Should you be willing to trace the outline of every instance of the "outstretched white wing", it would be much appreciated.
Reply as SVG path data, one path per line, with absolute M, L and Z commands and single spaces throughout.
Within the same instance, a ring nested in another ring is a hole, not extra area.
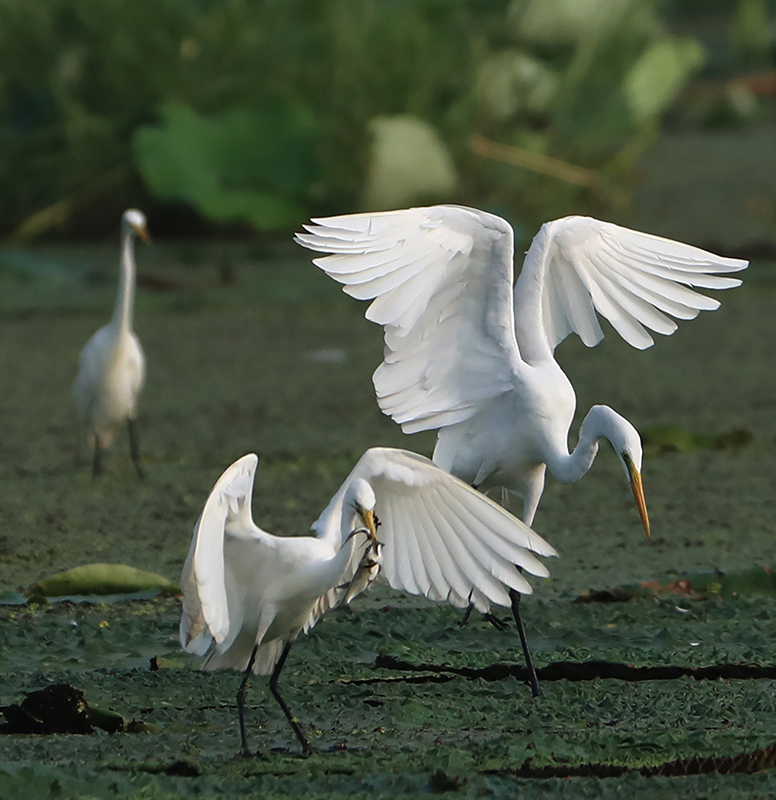
M 248 453 L 225 470 L 212 489 L 194 529 L 190 549 L 182 571 L 181 584 L 184 597 L 180 628 L 180 640 L 184 650 L 203 656 L 213 638 L 221 649 L 225 649 L 239 630 L 243 620 L 231 619 L 228 599 L 229 583 L 226 579 L 226 567 L 224 553 L 224 536 L 255 540 L 272 538 L 254 524 L 251 515 L 251 499 L 258 457 Z M 239 604 L 232 603 L 231 616 L 239 609 Z
M 545 356 L 571 333 L 577 333 L 587 346 L 594 346 L 604 337 L 595 312 L 605 317 L 628 343 L 640 350 L 652 346 L 653 340 L 647 329 L 668 336 L 678 327 L 674 319 L 692 319 L 702 310 L 715 310 L 720 302 L 688 288 L 726 289 L 739 285 L 740 280 L 718 275 L 743 270 L 749 263 L 743 260 L 721 257 L 692 246 L 587 217 L 573 216 L 546 223 L 534 239 L 528 251 L 514 291 L 514 308 L 517 340 L 522 356 L 528 360 Z
M 385 358 L 373 377 L 379 406 L 409 433 L 447 426 L 470 418 L 487 400 L 512 389 L 519 360 L 515 339 L 512 300 L 513 266 L 513 233 L 509 225 L 499 217 L 476 210 L 452 206 L 441 206 L 317 219 L 295 240 L 304 246 L 328 255 L 313 262 L 345 287 L 344 291 L 355 298 L 372 300 L 365 317 L 385 327 Z
M 382 575 L 393 588 L 463 607 L 472 602 L 479 610 L 486 611 L 491 603 L 504 606 L 510 605 L 509 588 L 528 595 L 533 590 L 516 566 L 533 575 L 547 578 L 548 570 L 534 555 L 555 556 L 557 552 L 530 528 L 485 496 L 423 457 L 407 451 L 388 448 L 370 448 L 362 457 L 313 527 L 320 531 L 337 524 L 342 512 L 343 497 L 350 482 L 360 476 L 372 485 L 377 499 L 376 512 L 380 522 L 377 539 L 382 543 Z

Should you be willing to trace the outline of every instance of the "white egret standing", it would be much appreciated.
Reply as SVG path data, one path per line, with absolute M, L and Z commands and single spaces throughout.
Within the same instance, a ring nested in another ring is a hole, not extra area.
M 610 441 L 632 488 L 647 537 L 650 531 L 641 478 L 642 449 L 639 434 L 630 423 L 608 406 L 595 405 L 583 420 L 576 449 L 569 453 L 568 436 L 576 405 L 574 388 L 554 358 L 555 347 L 571 333 L 577 333 L 586 345 L 595 346 L 604 336 L 595 312 L 602 314 L 628 343 L 641 350 L 654 343 L 647 329 L 668 335 L 678 327 L 672 318 L 692 319 L 702 310 L 715 310 L 720 304 L 688 287 L 727 289 L 741 281 L 716 275 L 745 269 L 747 261 L 719 257 L 698 248 L 586 217 L 573 216 L 545 223 L 531 244 L 514 288 L 512 228 L 505 220 L 485 212 L 453 205 L 315 219 L 296 239 L 303 247 L 329 254 L 313 262 L 342 285 L 351 297 L 372 300 L 365 317 L 385 328 L 385 358 L 373 376 L 379 407 L 408 433 L 439 429 L 433 461 L 477 487 L 504 486 L 523 498 L 523 520 L 531 526 L 544 486 L 546 467 L 562 483 L 577 481 L 591 468 L 601 438 Z M 513 594 L 513 611 L 519 629 L 519 595 Z
M 102 450 L 110 444 L 118 427 L 126 422 L 128 430 L 131 457 L 140 478 L 144 477 L 140 462 L 135 422 L 138 397 L 143 385 L 145 369 L 144 356 L 138 339 L 132 329 L 135 281 L 134 239 L 137 235 L 144 241 L 150 241 L 144 213 L 131 208 L 123 213 L 121 233 L 121 273 L 114 313 L 110 323 L 96 331 L 80 353 L 78 373 L 73 388 L 78 412 L 88 432 L 88 440 L 94 447 L 93 475 L 102 473 Z
M 308 631 L 329 607 L 350 597 L 371 581 L 362 579 L 364 570 L 370 570 L 369 550 L 377 553 L 382 563 L 382 575 L 393 588 L 464 607 L 471 603 L 485 613 L 492 603 L 509 607 L 511 591 L 532 592 L 520 569 L 545 578 L 549 572 L 533 555 L 556 556 L 554 549 L 525 525 L 492 501 L 421 456 L 399 449 L 373 448 L 366 451 L 312 527 L 313 536 L 279 537 L 260 529 L 251 518 L 251 498 L 258 457 L 250 453 L 232 464 L 217 481 L 197 522 L 181 579 L 184 598 L 180 629 L 181 644 L 186 651 L 203 656 L 214 642 L 215 646 L 204 664 L 204 669 L 232 668 L 245 671 L 237 696 L 242 754 L 248 754 L 244 717 L 245 688 L 250 674 L 270 675 L 269 686 L 306 754 L 311 746 L 278 690 L 278 679 L 294 640 L 303 631 Z M 363 532 L 368 534 L 366 553 L 356 534 Z M 379 546 L 376 530 L 380 523 Z

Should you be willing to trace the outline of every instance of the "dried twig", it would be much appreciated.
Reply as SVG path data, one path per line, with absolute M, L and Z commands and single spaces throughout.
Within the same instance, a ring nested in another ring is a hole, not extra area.
M 470 142 L 470 147 L 473 152 L 486 158 L 497 160 L 517 166 L 573 184 L 590 187 L 597 183 L 597 175 L 595 171 L 568 163 L 558 159 L 520 148 L 496 142 L 480 135 L 474 135 Z

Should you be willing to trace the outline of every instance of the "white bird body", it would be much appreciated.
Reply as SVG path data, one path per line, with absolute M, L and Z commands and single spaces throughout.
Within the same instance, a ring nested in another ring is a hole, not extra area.
M 231 668 L 245 670 L 237 697 L 243 754 L 248 754 L 243 708 L 248 674 L 270 674 L 269 686 L 306 753 L 312 750 L 298 723 L 280 695 L 276 684 L 291 645 L 301 632 L 309 630 L 331 606 L 349 601 L 373 581 L 378 570 L 393 588 L 487 611 L 491 603 L 510 605 L 509 591 L 532 592 L 521 570 L 547 578 L 547 568 L 533 555 L 554 556 L 554 549 L 497 504 L 421 456 L 402 450 L 372 447 L 361 458 L 312 527 L 314 536 L 280 538 L 259 528 L 251 517 L 251 498 L 258 458 L 250 453 L 232 464 L 215 483 L 197 523 L 180 581 L 184 596 L 179 638 L 185 651 L 204 656 L 213 645 L 204 669 Z M 368 534 L 366 549 L 356 539 L 360 533 Z
M 491 399 L 469 418 L 441 429 L 434 455 L 434 463 L 480 488 L 494 485 L 518 486 L 531 479 L 546 460 L 546 453 L 564 448 L 574 412 L 576 401 L 572 385 L 555 361 L 548 361 L 535 365 L 526 365 L 519 379 L 514 380 L 514 388 Z M 547 408 L 553 408 L 555 413 L 547 415 Z
M 312 627 L 327 609 L 371 583 L 362 575 L 364 547 L 353 535 L 375 513 L 381 519 L 379 557 L 383 576 L 393 588 L 466 607 L 471 600 L 482 611 L 493 603 L 509 606 L 509 588 L 530 594 L 532 588 L 514 565 L 545 578 L 548 570 L 532 555 L 556 556 L 552 547 L 498 505 L 422 457 L 406 451 L 374 447 L 364 454 L 313 526 L 314 536 L 280 537 L 259 529 L 250 516 L 251 493 L 258 460 L 255 455 L 244 456 L 225 471 L 210 494 L 196 527 L 181 579 L 184 599 L 180 633 L 183 649 L 202 656 L 216 643 L 204 667 L 246 669 L 254 645 L 259 645 L 253 669 L 258 675 L 271 672 L 284 644 Z
M 111 323 L 95 332 L 83 349 L 79 361 L 79 370 L 74 386 L 74 393 L 79 414 L 87 428 L 88 441 L 93 446 L 98 436 L 100 448 L 111 444 L 117 428 L 127 420 L 136 416 L 138 399 L 144 383 L 145 361 L 141 346 L 136 336 L 132 331 Z
M 258 674 L 269 674 L 279 656 L 282 645 L 286 640 L 294 640 L 306 627 L 314 614 L 319 598 L 337 584 L 348 564 L 352 543 L 337 550 L 329 543 L 313 537 L 276 537 L 261 531 L 248 538 L 227 531 L 224 546 L 230 629 L 226 642 L 234 635 L 234 639 L 226 650 L 214 649 L 204 666 L 208 670 L 223 668 L 245 669 L 254 645 L 259 644 L 254 672 Z
M 379 406 L 408 433 L 438 429 L 434 462 L 477 486 L 501 485 L 517 492 L 524 500 L 523 520 L 531 524 L 543 489 L 545 466 L 563 483 L 578 480 L 591 466 L 601 437 L 611 441 L 635 493 L 645 530 L 649 530 L 640 477 L 642 450 L 637 429 L 609 407 L 594 405 L 583 422 L 578 447 L 569 454 L 568 435 L 577 405 L 573 387 L 553 357 L 556 346 L 573 331 L 590 347 L 604 337 L 596 314 L 602 314 L 629 343 L 642 350 L 654 343 L 646 328 L 668 335 L 678 327 L 668 315 L 687 320 L 720 304 L 690 289 L 694 286 L 723 289 L 738 285 L 738 280 L 716 275 L 745 269 L 747 262 L 715 256 L 697 248 L 585 217 L 568 217 L 545 224 L 532 242 L 516 284 L 513 271 L 513 231 L 506 221 L 489 213 L 457 206 L 435 207 L 317 219 L 295 238 L 304 246 L 327 254 L 313 262 L 341 284 L 349 295 L 372 301 L 365 316 L 385 328 L 385 355 L 373 378 Z
M 110 445 L 119 426 L 128 422 L 130 426 L 130 444 L 133 458 L 140 473 L 132 424 L 137 414 L 138 399 L 143 386 L 145 374 L 145 359 L 140 343 L 132 328 L 135 281 L 134 240 L 136 234 L 147 241 L 148 235 L 144 214 L 131 208 L 122 217 L 121 274 L 114 312 L 111 322 L 95 332 L 84 347 L 80 355 L 78 372 L 73 388 L 78 413 L 86 429 L 88 442 L 95 448 L 95 474 L 101 470 L 99 459 L 100 450 Z

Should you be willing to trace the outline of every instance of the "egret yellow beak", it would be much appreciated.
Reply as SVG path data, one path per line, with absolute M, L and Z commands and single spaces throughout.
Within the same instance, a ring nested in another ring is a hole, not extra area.
M 145 225 L 132 225 L 138 237 L 145 243 L 149 243 L 151 240 L 150 233 Z
M 369 532 L 369 538 L 374 548 L 376 549 L 378 544 L 377 539 L 377 525 L 374 512 L 373 510 L 367 510 L 361 509 L 359 512 L 364 523 Z
M 638 509 L 641 520 L 647 539 L 651 540 L 651 534 L 649 518 L 647 509 L 641 476 L 639 472 L 629 459 L 626 462 L 629 475 L 629 481 Z

